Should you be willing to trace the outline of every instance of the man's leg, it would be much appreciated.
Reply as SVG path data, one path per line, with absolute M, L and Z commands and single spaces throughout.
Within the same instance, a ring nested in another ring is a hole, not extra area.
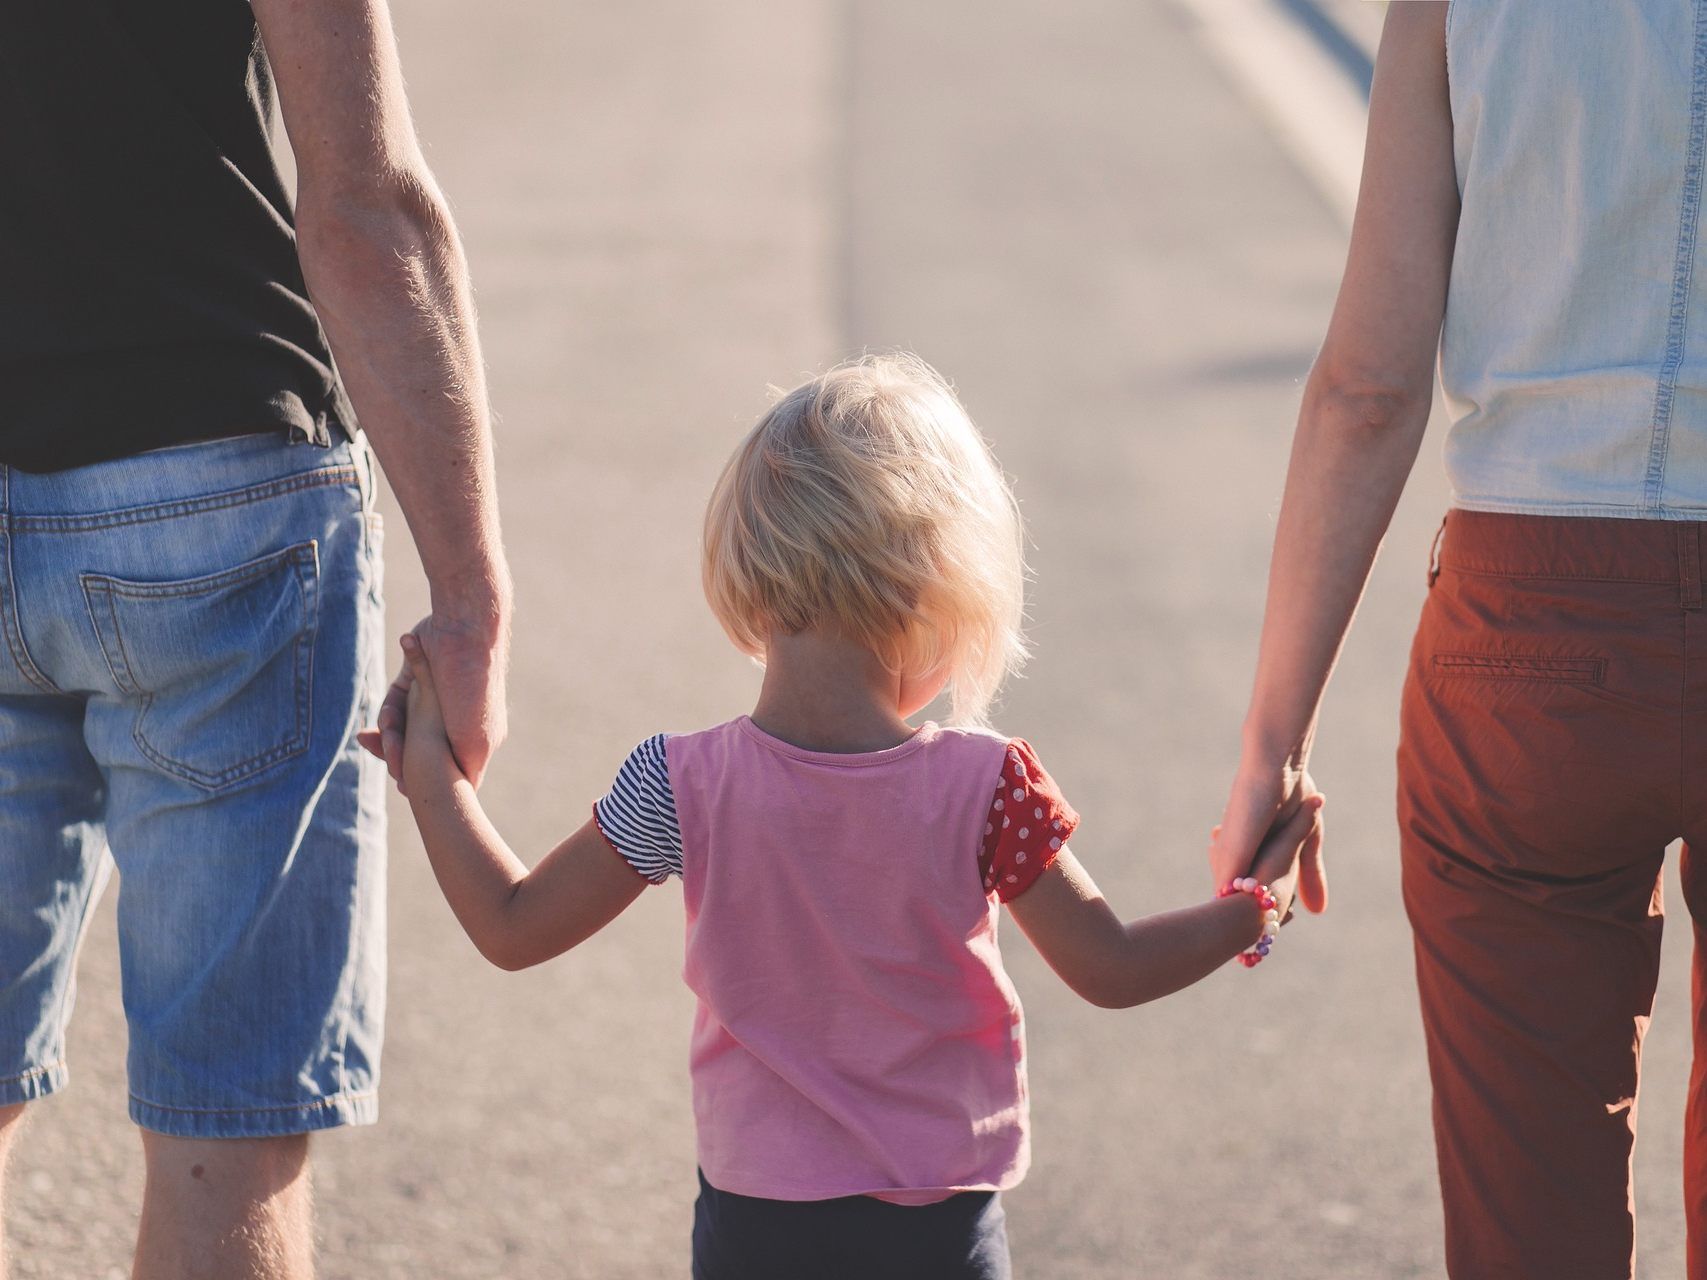
M 354 743 L 354 728 L 370 721 L 382 683 L 375 544 L 349 449 L 301 450 L 265 439 L 226 442 L 130 462 L 101 493 L 124 510 L 169 499 L 158 518 L 105 524 L 58 552 L 67 591 L 61 612 L 92 614 L 100 665 L 91 673 L 83 738 L 107 781 L 106 830 L 122 882 L 116 921 L 128 1025 L 129 1116 L 143 1131 L 148 1176 L 134 1274 L 152 1280 L 197 1276 L 297 1280 L 312 1274 L 307 1138 L 314 1130 L 375 1120 L 384 977 L 384 770 Z M 221 503 L 184 517 L 178 502 L 278 481 L 289 491 L 234 507 Z M 38 507 L 84 500 L 75 494 L 39 494 Z
M 309 1280 L 314 1273 L 308 1141 L 306 1134 L 262 1139 L 181 1139 L 142 1130 L 147 1175 L 133 1276 L 135 1280 Z
M 5 1178 L 7 1162 L 18 1131 L 21 1127 L 26 1104 L 19 1104 L 0 1107 L 0 1280 L 5 1280 L 8 1272 L 5 1227 Z
M 101 828 L 102 783 L 81 739 L 82 704 L 73 698 L 4 694 L 0 696 L 0 1280 L 7 1275 L 5 1168 L 29 1102 L 57 1091 L 66 1084 L 65 1033 L 75 996 L 74 967 L 90 912 L 112 868 L 104 855 Z

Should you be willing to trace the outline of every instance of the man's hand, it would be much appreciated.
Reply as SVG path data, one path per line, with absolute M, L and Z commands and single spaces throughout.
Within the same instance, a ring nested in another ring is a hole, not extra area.
M 483 629 L 458 625 L 430 615 L 403 639 L 418 643 L 428 668 L 433 671 L 437 706 L 441 709 L 443 730 L 459 769 L 478 788 L 490 759 L 508 733 L 505 692 L 508 645 L 507 633 L 494 642 Z M 409 723 L 412 686 L 416 680 L 415 666 L 407 662 L 388 691 L 377 717 L 377 726 L 357 735 L 362 746 L 385 761 L 393 780 L 405 787 L 404 762 L 406 736 L 414 727 Z
M 1308 798 L 1320 795 L 1306 770 L 1289 766 L 1278 768 L 1240 768 L 1223 817 L 1213 834 L 1208 856 L 1216 888 L 1239 876 L 1256 873 L 1253 867 L 1267 837 L 1285 827 Z M 1327 887 L 1323 857 L 1324 830 L 1318 815 L 1303 843 L 1298 870 L 1298 898 L 1310 912 L 1321 913 L 1327 907 Z

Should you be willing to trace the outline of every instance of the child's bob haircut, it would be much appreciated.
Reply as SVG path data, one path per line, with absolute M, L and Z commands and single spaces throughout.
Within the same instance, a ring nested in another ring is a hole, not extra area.
M 763 662 L 768 634 L 828 627 L 870 648 L 890 671 L 914 679 L 947 678 L 954 722 L 980 726 L 1002 681 L 1023 662 L 1023 536 L 1016 502 L 990 451 L 945 379 L 915 355 L 895 354 L 851 360 L 783 395 L 737 448 L 711 496 L 705 523 L 703 581 L 710 607 L 737 648 Z

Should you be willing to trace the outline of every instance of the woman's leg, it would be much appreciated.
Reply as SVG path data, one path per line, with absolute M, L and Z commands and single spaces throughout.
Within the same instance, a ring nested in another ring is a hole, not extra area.
M 1665 551 L 1676 574 L 1675 535 L 1625 522 L 1509 517 L 1464 520 L 1455 512 L 1418 635 L 1405 693 L 1399 762 L 1399 803 L 1405 898 L 1415 934 L 1418 983 L 1431 1073 L 1449 1269 L 1453 1277 L 1498 1280 L 1565 1274 L 1583 1280 L 1623 1280 L 1631 1274 L 1633 1245 L 1630 1174 L 1641 1044 L 1657 980 L 1661 918 L 1658 881 L 1665 847 L 1678 831 L 1682 614 L 1676 577 L 1664 584 Z
M 1694 1057 L 1687 1103 L 1684 1154 L 1684 1181 L 1688 1244 L 1688 1274 L 1692 1277 L 1707 1275 L 1707 851 L 1707 845 L 1685 844 L 1681 865 L 1684 895 L 1692 916 L 1694 942 L 1692 980 L 1693 1030 Z
M 1657 978 L 1660 921 L 1657 893 L 1660 852 L 1605 880 L 1545 885 L 1501 883 L 1463 865 L 1465 847 L 1443 850 L 1407 831 L 1404 855 L 1405 897 L 1414 926 L 1418 985 L 1434 1089 L 1434 1116 L 1450 1275 L 1461 1280 L 1526 1280 L 1547 1275 L 1623 1280 L 1632 1273 L 1633 1235 L 1629 1172 L 1634 1137 L 1640 1052 Z

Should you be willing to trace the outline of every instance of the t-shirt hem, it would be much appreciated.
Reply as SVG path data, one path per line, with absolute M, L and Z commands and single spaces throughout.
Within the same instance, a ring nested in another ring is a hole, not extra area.
M 966 1192 L 1005 1192 L 1018 1186 L 1027 1171 L 1023 1166 L 1000 1180 L 937 1186 L 899 1187 L 880 1184 L 837 1186 L 797 1186 L 760 1177 L 749 1178 L 739 1174 L 717 1173 L 707 1170 L 701 1161 L 701 1172 L 711 1186 L 724 1193 L 762 1199 L 797 1202 L 821 1201 L 856 1196 L 866 1196 L 875 1198 L 906 1197 L 888 1202 L 915 1205 L 935 1203 Z
M 1588 518 L 1610 518 L 1642 520 L 1695 521 L 1707 519 L 1707 504 L 1696 506 L 1663 505 L 1658 507 L 1648 507 L 1630 504 L 1550 503 L 1455 495 L 1451 504 L 1452 509 L 1483 513 Z

